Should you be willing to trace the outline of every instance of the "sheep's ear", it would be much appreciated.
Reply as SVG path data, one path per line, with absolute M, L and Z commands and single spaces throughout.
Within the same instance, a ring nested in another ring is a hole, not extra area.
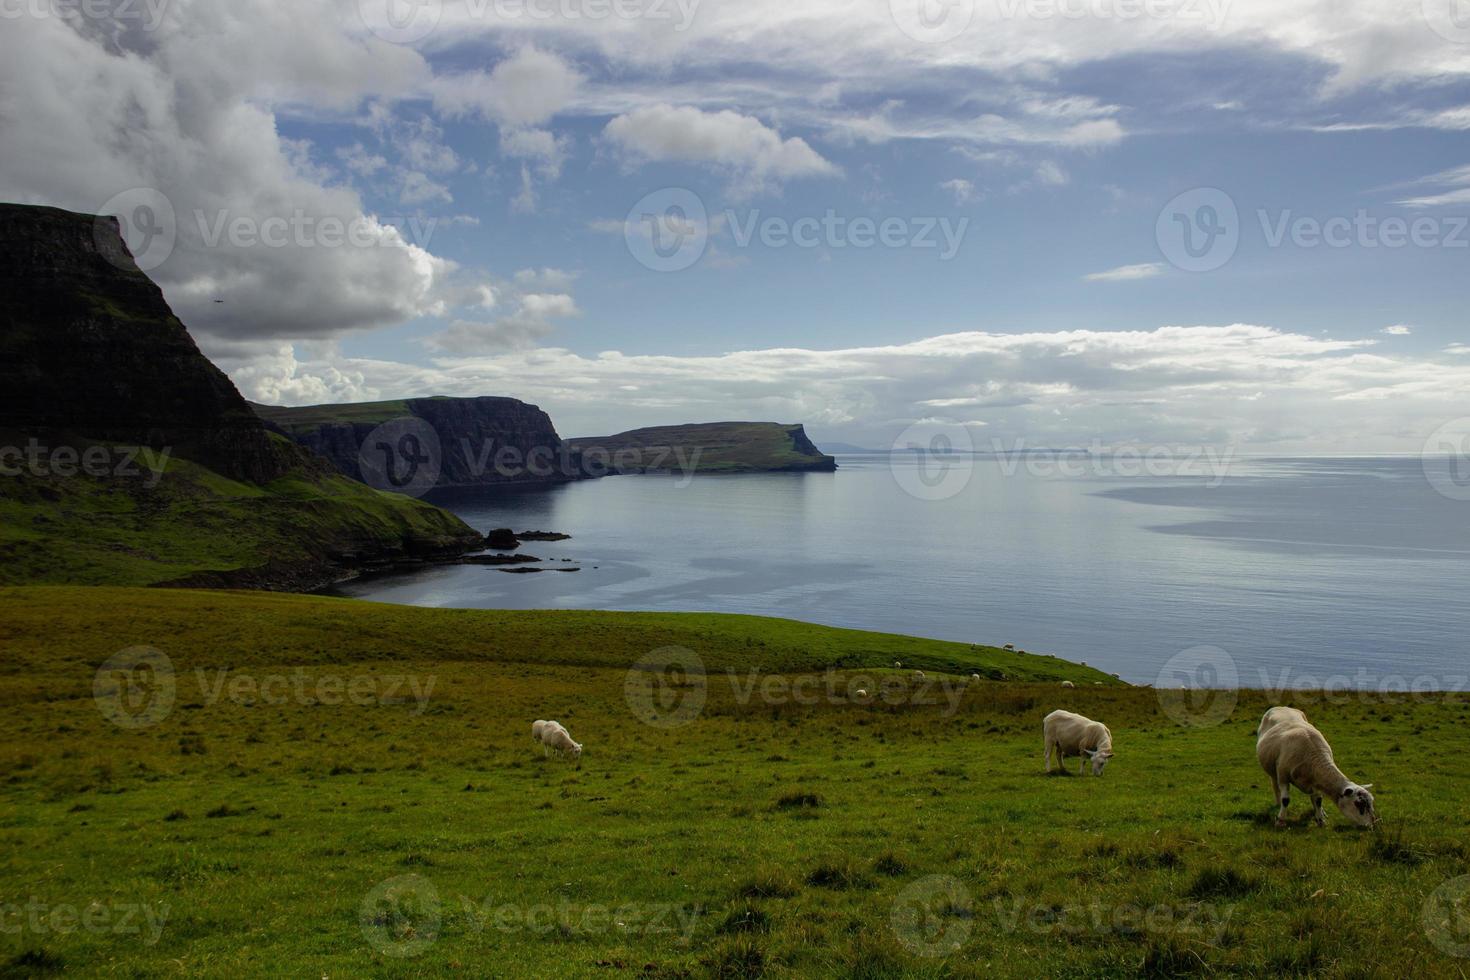
M 1083 754 L 1090 758 L 1096 754 L 1096 750 L 1086 749 L 1082 749 Z
M 1374 784 L 1364 784 L 1361 788 L 1365 790 L 1371 790 Z

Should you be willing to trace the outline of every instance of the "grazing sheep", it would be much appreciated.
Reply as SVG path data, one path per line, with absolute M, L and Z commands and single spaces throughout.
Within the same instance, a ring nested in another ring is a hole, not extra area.
M 1113 756 L 1111 732 L 1105 725 L 1078 714 L 1058 709 L 1044 718 L 1044 756 L 1045 772 L 1051 772 L 1051 755 L 1055 749 L 1059 768 L 1065 771 L 1065 758 L 1071 754 L 1082 758 L 1079 774 L 1085 774 L 1087 761 L 1091 761 L 1093 774 L 1100 777 L 1106 764 Z
M 543 746 L 561 757 L 568 757 L 574 760 L 579 760 L 583 746 L 572 739 L 567 729 L 556 722 L 552 722 L 543 732 L 542 740 Z
M 977 673 L 972 673 L 970 679 L 973 681 L 981 681 L 981 676 Z
M 1016 647 L 1012 644 L 1006 644 L 1003 649 L 1007 651 L 1015 651 Z
M 1061 687 L 1066 688 L 1073 689 L 1076 687 L 1075 683 L 1069 680 L 1063 680 L 1061 683 Z
M 1345 817 L 1359 827 L 1373 827 L 1379 820 L 1370 784 L 1360 785 L 1348 780 L 1335 764 L 1331 748 L 1320 731 L 1309 722 L 1301 710 L 1285 707 L 1273 707 L 1265 713 L 1258 728 L 1257 756 L 1262 767 L 1273 782 L 1273 798 L 1280 806 L 1275 822 L 1277 827 L 1285 827 L 1291 787 L 1295 786 L 1311 795 L 1313 806 L 1313 818 L 1318 826 L 1326 826 L 1323 797 L 1331 797 Z
M 913 679 L 916 681 L 920 681 L 924 680 L 926 675 L 922 670 L 916 670 L 913 674 Z
M 868 691 L 864 688 L 860 688 L 855 692 L 855 696 L 860 699 L 864 699 L 868 697 Z
M 902 661 L 894 661 L 894 669 L 902 669 Z

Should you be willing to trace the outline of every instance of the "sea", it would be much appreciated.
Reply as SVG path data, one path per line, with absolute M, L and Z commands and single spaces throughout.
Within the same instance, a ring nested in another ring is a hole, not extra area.
M 494 566 L 450 565 L 360 579 L 333 587 L 332 594 L 432 607 L 712 611 L 784 617 L 838 626 L 1017 648 L 1087 662 L 1130 682 L 1166 686 L 1418 691 L 1470 689 L 1470 484 L 1451 459 L 1197 456 L 1144 457 L 1081 452 L 992 455 L 885 453 L 839 455 L 837 472 L 622 476 L 523 491 L 485 490 L 434 497 L 478 529 L 546 530 L 571 534 L 565 542 L 526 542 L 520 551 L 543 559 L 541 574 L 510 574 Z

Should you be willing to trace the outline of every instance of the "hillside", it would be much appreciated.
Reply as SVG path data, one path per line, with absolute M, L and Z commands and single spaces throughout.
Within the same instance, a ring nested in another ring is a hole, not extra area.
M 835 471 L 836 459 L 821 452 L 806 435 L 803 426 L 763 422 L 721 422 L 644 428 L 610 436 L 569 439 L 569 444 L 582 455 L 587 468 L 597 471 L 605 468 L 615 473 L 670 472 L 701 474 L 779 471 Z
M 0 388 L 0 446 L 7 447 L 0 492 L 0 582 L 155 584 L 183 581 L 281 588 L 306 588 L 391 560 L 456 554 L 479 545 L 481 536 L 452 515 L 423 503 L 371 490 L 337 476 L 325 461 L 265 427 L 222 371 L 205 358 L 152 281 L 136 268 L 114 220 L 41 207 L 0 205 L 0 244 L 8 258 L 0 270 L 0 349 L 7 380 Z
M 394 434 L 409 433 L 416 438 L 433 469 L 432 478 L 413 489 L 416 494 L 435 489 L 454 489 L 486 486 L 555 484 L 585 478 L 578 455 L 565 446 L 548 415 L 538 407 L 508 397 L 455 398 L 441 396 L 366 403 L 297 407 L 251 406 L 262 419 L 305 447 L 329 460 L 343 475 L 387 489 L 382 473 L 362 468 L 379 466 L 371 444 L 378 426 L 394 422 Z
M 6 882 L 16 908 L 0 936 L 0 975 L 276 975 L 408 977 L 520 976 L 619 977 L 888 977 L 1459 976 L 1456 882 L 1470 871 L 1467 697 L 1290 692 L 1331 738 L 1340 764 L 1377 785 L 1385 823 L 1379 834 L 1353 830 L 1333 811 L 1326 830 L 1304 824 L 1308 801 L 1294 800 L 1295 825 L 1278 831 L 1251 735 L 1268 696 L 1247 690 L 1217 727 L 1179 727 L 1152 689 L 1090 684 L 1087 669 L 1046 659 L 996 660 L 997 651 L 735 616 L 412 609 L 302 596 L 149 590 L 1 588 L 0 810 L 8 815 Z M 1041 717 L 1060 706 L 1109 721 L 1117 754 L 1103 779 L 1041 775 Z M 16 929 L 27 903 L 134 911 L 134 929 Z M 528 736 L 535 718 L 559 718 L 585 748 L 579 765 L 543 757 Z M 974 683 L 938 672 L 943 663 L 1065 673 L 1080 685 L 1014 680 Z M 646 678 L 629 667 L 669 644 L 698 656 L 707 673 Z M 98 667 L 131 644 L 149 644 L 169 660 L 130 675 Z M 890 663 L 901 656 L 948 686 L 934 698 Z

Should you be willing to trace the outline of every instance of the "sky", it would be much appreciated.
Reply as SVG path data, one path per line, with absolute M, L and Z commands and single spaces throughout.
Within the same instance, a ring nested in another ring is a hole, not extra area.
M 1446 430 L 1470 432 L 1470 0 L 173 0 L 0 0 L 0 199 L 120 216 L 135 254 L 207 353 L 253 401 L 294 405 L 427 395 L 510 395 L 542 406 L 565 436 L 602 434 L 642 425 L 741 418 L 805 423 L 814 438 L 885 448 L 944 434 L 975 447 L 1224 445 L 1266 453 L 1418 452 Z

